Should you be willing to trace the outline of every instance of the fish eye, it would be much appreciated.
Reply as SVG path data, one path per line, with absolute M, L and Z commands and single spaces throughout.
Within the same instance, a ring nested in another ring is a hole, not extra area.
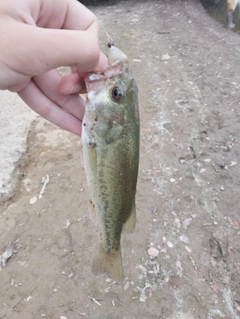
M 113 100 L 114 101 L 118 102 L 122 100 L 124 98 L 124 94 L 123 90 L 119 87 L 115 86 L 117 87 L 113 87 L 111 91 L 111 97 Z

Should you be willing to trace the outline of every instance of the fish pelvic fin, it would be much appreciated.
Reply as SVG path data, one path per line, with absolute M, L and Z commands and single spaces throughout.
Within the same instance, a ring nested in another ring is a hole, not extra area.
M 131 212 L 127 220 L 123 225 L 123 231 L 128 232 L 133 232 L 135 228 L 136 224 L 136 210 L 135 199 L 134 201 Z
M 93 261 L 92 268 L 92 273 L 95 275 L 105 274 L 110 278 L 114 280 L 119 280 L 119 281 L 123 279 L 123 275 L 122 260 L 120 247 L 117 251 L 112 252 L 108 252 L 103 248 L 101 244 L 100 245 L 97 254 L 94 259 Z

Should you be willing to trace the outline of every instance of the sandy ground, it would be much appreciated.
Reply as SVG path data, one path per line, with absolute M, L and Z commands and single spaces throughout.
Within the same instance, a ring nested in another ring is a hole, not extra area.
M 32 127 L 28 140 L 28 152 L 24 155 L 16 174 L 21 177 L 14 198 L 1 203 L 0 226 L 0 251 L 4 251 L 9 241 L 13 241 L 16 253 L 0 272 L 0 318 L 99 319 L 191 319 L 240 318 L 240 225 L 239 206 L 240 172 L 239 168 L 240 154 L 240 101 L 239 96 L 240 76 L 240 37 L 209 17 L 197 0 L 179 1 L 134 1 L 121 2 L 114 6 L 94 7 L 96 13 L 118 46 L 129 56 L 131 66 L 138 83 L 141 117 L 141 153 L 137 199 L 137 227 L 133 234 L 123 234 L 122 249 L 125 277 L 122 283 L 117 283 L 103 276 L 96 277 L 91 274 L 91 264 L 99 239 L 98 230 L 90 221 L 87 208 L 88 193 L 80 156 L 80 139 L 38 118 Z M 43 177 L 50 178 L 42 198 L 39 199 Z M 160 254 L 152 260 L 147 252 L 152 245 Z M 104 49 L 106 40 L 102 35 Z

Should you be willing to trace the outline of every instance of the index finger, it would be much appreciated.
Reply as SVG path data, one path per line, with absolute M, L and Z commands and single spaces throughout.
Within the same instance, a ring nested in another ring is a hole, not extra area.
M 63 26 L 64 29 L 79 30 L 87 30 L 95 34 L 98 34 L 99 28 L 99 24 L 96 16 L 87 8 L 82 4 L 80 2 L 71 0 L 67 0 L 67 10 Z

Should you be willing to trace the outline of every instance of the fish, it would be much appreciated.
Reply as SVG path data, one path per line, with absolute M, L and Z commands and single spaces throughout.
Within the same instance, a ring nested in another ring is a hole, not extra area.
M 81 141 L 82 145 L 83 163 L 90 197 L 89 208 L 91 219 L 100 227 L 100 243 L 92 264 L 92 273 L 96 275 L 105 274 L 110 278 L 117 280 L 123 279 L 123 272 L 120 240 L 122 231 L 132 232 L 135 228 L 136 220 L 136 209 L 135 200 L 139 161 L 140 125 L 138 103 L 138 90 L 136 82 L 129 67 L 127 55 L 112 44 L 108 51 L 108 66 L 100 72 L 89 73 L 84 77 L 87 93 L 85 112 L 82 124 L 82 136 Z

